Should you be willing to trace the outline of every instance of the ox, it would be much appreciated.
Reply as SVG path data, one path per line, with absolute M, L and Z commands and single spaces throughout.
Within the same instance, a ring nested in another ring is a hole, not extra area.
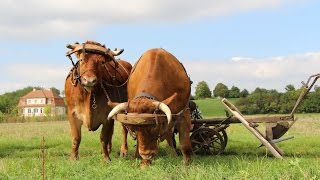
M 73 45 L 66 45 L 70 50 L 66 54 L 70 59 L 74 67 L 71 70 L 65 81 L 65 92 L 68 109 L 68 118 L 71 129 L 72 141 L 71 159 L 78 159 L 78 151 L 81 140 L 81 127 L 83 123 L 87 127 L 89 131 L 95 131 L 102 125 L 103 125 L 100 136 L 100 139 L 102 146 L 103 157 L 110 160 L 109 155 L 111 151 L 111 142 L 113 131 L 114 121 L 107 121 L 107 117 L 112 108 L 105 105 L 110 101 L 118 101 L 122 102 L 126 101 L 127 97 L 126 83 L 132 67 L 129 63 L 122 60 L 115 60 L 114 56 L 121 54 L 123 50 L 115 50 L 113 51 L 98 43 L 92 41 L 88 41 L 82 44 L 76 43 Z M 74 53 L 78 60 L 77 63 L 73 63 L 71 56 Z
M 192 151 L 189 134 L 191 125 L 191 119 L 189 109 L 187 108 L 190 96 L 191 83 L 182 64 L 171 54 L 163 49 L 151 49 L 144 53 L 134 67 L 128 81 L 128 102 L 117 104 L 109 114 L 108 119 L 113 118 L 123 123 L 128 129 L 136 134 L 137 142 L 136 154 L 142 156 L 141 167 L 151 164 L 153 157 L 158 153 L 159 147 L 159 141 L 166 139 L 169 145 L 173 146 L 172 138 L 173 136 L 173 127 L 177 129 L 179 133 L 180 148 L 181 148 L 185 164 L 189 164 Z M 126 132 L 121 150 L 125 154 L 127 150 L 126 143 Z M 166 115 L 161 115 L 162 112 Z

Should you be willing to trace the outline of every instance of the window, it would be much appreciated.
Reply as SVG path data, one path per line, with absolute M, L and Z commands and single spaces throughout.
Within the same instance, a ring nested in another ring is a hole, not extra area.
M 27 100 L 29 105 L 30 103 L 31 105 L 31 100 L 30 99 Z
M 31 113 L 31 109 L 29 107 L 28 109 L 28 113 Z
M 34 113 L 38 113 L 38 109 L 36 107 L 34 110 Z

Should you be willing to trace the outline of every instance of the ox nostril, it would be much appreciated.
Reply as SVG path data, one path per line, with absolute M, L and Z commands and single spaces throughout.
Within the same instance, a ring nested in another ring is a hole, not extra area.
M 87 83 L 87 79 L 84 77 L 83 76 L 82 81 L 85 85 Z
M 96 78 L 93 78 L 91 81 L 92 84 L 96 84 L 97 80 Z
M 82 81 L 83 85 L 90 86 L 94 86 L 97 82 L 97 78 L 95 77 L 82 77 Z

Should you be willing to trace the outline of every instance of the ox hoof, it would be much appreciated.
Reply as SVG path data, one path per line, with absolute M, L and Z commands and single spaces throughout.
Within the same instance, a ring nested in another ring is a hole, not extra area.
M 70 160 L 75 161 L 79 159 L 80 158 L 76 155 L 70 155 Z
M 111 161 L 111 159 L 109 155 L 103 155 L 103 160 L 106 161 Z
M 152 161 L 150 160 L 143 159 L 140 164 L 140 168 L 143 169 L 144 169 L 152 164 Z
M 185 166 L 189 166 L 192 162 L 192 160 L 190 159 L 186 160 L 185 159 L 183 163 Z
M 127 153 L 124 153 L 120 152 L 120 158 L 124 158 L 127 157 Z

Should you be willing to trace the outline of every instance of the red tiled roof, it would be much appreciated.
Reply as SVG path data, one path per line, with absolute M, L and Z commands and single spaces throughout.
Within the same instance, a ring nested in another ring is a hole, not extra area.
M 55 97 L 61 98 L 61 97 L 53 93 L 53 91 L 44 89 L 40 89 L 42 90 L 34 90 L 30 92 L 24 96 L 20 97 L 24 99 L 29 98 L 57 98 Z
M 65 106 L 64 99 L 61 97 L 57 95 L 52 91 L 50 90 L 42 89 L 40 90 L 34 90 L 25 95 L 21 97 L 20 98 L 18 105 L 18 107 L 40 107 L 48 105 L 46 104 L 27 104 L 25 103 L 26 99 L 38 98 L 42 98 L 51 99 L 52 102 L 51 105 L 56 106 Z

